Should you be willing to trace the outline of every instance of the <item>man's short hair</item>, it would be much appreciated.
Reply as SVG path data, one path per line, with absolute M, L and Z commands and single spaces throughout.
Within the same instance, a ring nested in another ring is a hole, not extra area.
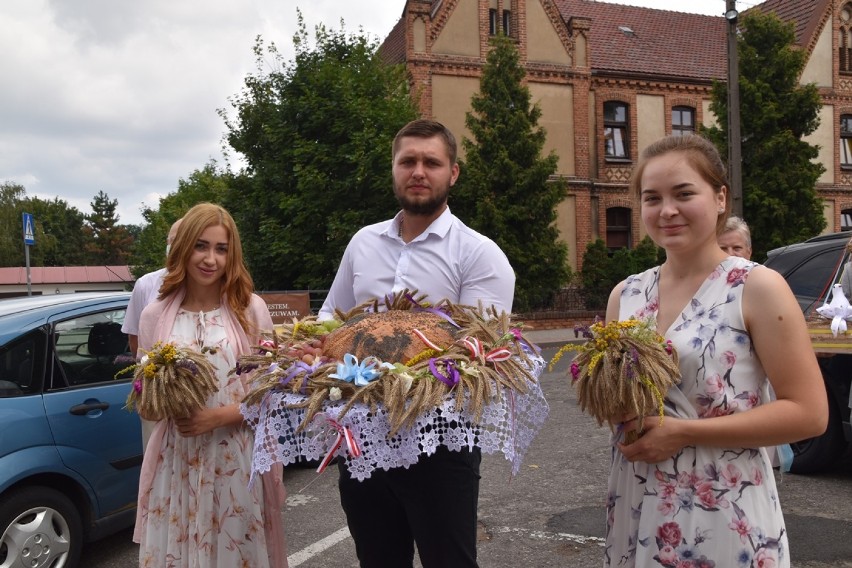
M 447 127 L 437 121 L 426 119 L 419 119 L 410 122 L 403 127 L 396 135 L 393 142 L 392 151 L 392 156 L 395 158 L 399 148 L 401 139 L 407 137 L 413 137 L 426 139 L 438 136 L 444 141 L 450 160 L 451 165 L 456 163 L 457 157 L 457 145 L 455 137 Z

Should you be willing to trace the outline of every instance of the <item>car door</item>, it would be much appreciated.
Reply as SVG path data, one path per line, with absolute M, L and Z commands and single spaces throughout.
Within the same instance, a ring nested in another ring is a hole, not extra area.
M 126 373 L 116 378 L 116 373 L 132 363 L 126 336 L 119 331 L 126 309 L 122 307 L 82 314 L 52 323 L 51 352 L 52 368 L 49 388 L 45 390 L 44 401 L 47 418 L 63 463 L 87 480 L 100 506 L 100 517 L 135 505 L 142 454 L 140 421 L 137 415 L 124 409 L 131 385 L 131 373 Z
M 25 333 L 0 347 L 0 491 L 5 490 L 8 485 L 17 481 L 17 476 L 30 468 L 43 471 L 43 462 L 53 445 L 53 438 L 45 416 L 41 393 L 46 356 L 47 332 L 43 327 Z M 55 458 L 51 462 L 60 463 Z

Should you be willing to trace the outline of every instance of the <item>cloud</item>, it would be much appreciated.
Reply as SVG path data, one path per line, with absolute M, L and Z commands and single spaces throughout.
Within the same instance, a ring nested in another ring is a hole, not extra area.
M 0 180 L 23 184 L 29 195 L 49 199 L 58 197 L 88 214 L 93 197 L 101 190 L 119 202 L 118 212 L 123 223 L 142 223 L 141 205 L 157 208 L 159 197 L 175 192 L 179 181 L 214 159 L 224 164 L 221 148 L 225 127 L 216 109 L 229 108 L 228 98 L 239 94 L 246 76 L 256 70 L 252 48 L 258 34 L 268 43 L 273 41 L 288 61 L 293 56 L 292 39 L 297 30 L 297 6 L 302 13 L 311 38 L 317 23 L 339 30 L 342 17 L 350 34 L 362 30 L 381 41 L 398 21 L 404 6 L 404 0 L 315 0 L 294 2 L 275 0 L 236 2 L 229 0 L 147 0 L 140 2 L 101 0 L 5 0 L 0 3 L 0 74 L 3 78 L 0 100 Z

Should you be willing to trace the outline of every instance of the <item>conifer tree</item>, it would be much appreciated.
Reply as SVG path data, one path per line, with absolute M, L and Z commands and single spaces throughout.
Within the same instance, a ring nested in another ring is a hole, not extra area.
M 738 39 L 742 173 L 743 215 L 752 233 L 753 259 L 762 262 L 767 250 L 816 236 L 824 227 L 823 206 L 814 186 L 825 169 L 817 160 L 819 148 L 802 139 L 817 129 L 821 102 L 816 84 L 799 85 L 799 81 L 808 54 L 795 45 L 795 30 L 792 23 L 784 23 L 773 13 L 764 14 L 756 8 L 743 14 L 740 25 L 741 33 Z M 707 135 L 716 144 L 723 156 L 728 153 L 727 98 L 727 84 L 715 83 L 710 109 L 719 119 L 719 126 L 707 129 Z
M 539 107 L 531 103 L 531 94 L 524 82 L 525 72 L 519 61 L 519 53 L 511 39 L 497 35 L 492 41 L 481 80 L 479 93 L 471 100 L 472 111 L 466 115 L 466 125 L 474 140 L 462 139 L 465 156 L 459 180 L 450 195 L 450 208 L 469 226 L 493 239 L 506 254 L 516 273 L 515 311 L 525 311 L 546 304 L 551 295 L 567 282 L 571 272 L 567 262 L 567 245 L 560 241 L 556 225 L 556 207 L 566 194 L 565 184 L 549 180 L 556 172 L 558 158 L 554 152 L 542 157 L 546 134 L 537 124 L 542 112 Z

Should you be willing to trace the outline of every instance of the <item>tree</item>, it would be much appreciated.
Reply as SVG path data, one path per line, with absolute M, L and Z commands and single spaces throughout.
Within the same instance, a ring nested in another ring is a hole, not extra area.
M 403 125 L 417 117 L 403 66 L 387 66 L 380 60 L 377 44 L 361 33 L 352 35 L 316 26 L 314 47 L 310 46 L 302 14 L 298 13 L 299 31 L 294 37 L 295 61 L 286 64 L 273 44 L 266 48 L 259 38 L 254 49 L 257 60 L 257 74 L 246 77 L 244 91 L 230 102 L 236 110 L 236 119 L 230 120 L 223 109 L 219 111 L 226 123 L 228 144 L 244 156 L 248 165 L 243 176 L 236 176 L 226 204 L 239 225 L 249 266 L 258 289 L 304 289 L 329 288 L 348 240 L 361 226 L 393 216 L 397 207 L 390 184 L 392 138 Z M 278 68 L 266 73 L 271 61 Z
M 753 243 L 753 258 L 763 259 L 767 250 L 813 237 L 825 227 L 822 204 L 814 186 L 825 168 L 814 160 L 818 157 L 818 147 L 808 144 L 803 138 L 817 129 L 821 104 L 818 90 L 814 84 L 800 85 L 799 78 L 806 62 L 807 53 L 795 46 L 795 30 L 792 23 L 784 23 L 773 13 L 765 14 L 756 8 L 743 14 L 741 20 L 741 34 L 738 39 L 739 79 L 741 104 L 743 216 L 750 226 Z M 719 119 L 720 126 L 709 127 L 705 132 L 725 156 L 728 150 L 727 105 L 727 85 L 718 81 L 713 88 L 711 110 Z
M 25 188 L 21 185 L 10 182 L 5 182 L 0 185 L 0 267 L 24 266 L 24 253 L 22 221 L 22 213 L 26 212 L 22 206 L 26 196 Z
M 567 246 L 558 240 L 559 235 L 556 226 L 556 207 L 567 194 L 564 183 L 548 181 L 556 171 L 559 160 L 554 152 L 541 157 L 547 133 L 537 125 L 542 112 L 537 105 L 531 105 L 530 91 L 523 83 L 525 73 L 519 62 L 519 53 L 512 40 L 502 36 L 493 37 L 481 80 L 480 91 L 471 101 L 472 111 L 466 114 L 466 125 L 475 140 L 462 140 L 466 158 L 458 182 L 451 195 L 451 207 L 465 223 L 495 240 L 506 254 L 517 275 L 515 298 L 515 307 L 519 312 L 544 305 L 553 293 L 566 283 L 570 275 L 570 268 L 567 263 Z
M 619 248 L 611 255 L 603 239 L 598 239 L 588 244 L 584 256 L 580 279 L 587 308 L 593 310 L 602 310 L 606 308 L 610 293 L 615 286 L 630 275 L 637 274 L 662 263 L 665 253 L 664 249 L 657 246 L 649 236 L 645 236 L 633 250 L 626 247 Z
M 33 214 L 35 244 L 29 247 L 30 267 L 78 265 L 85 263 L 83 224 L 84 217 L 81 212 L 64 201 L 57 198 L 51 201 L 27 197 L 25 188 L 21 185 L 7 182 L 0 185 L 0 266 L 9 267 L 19 267 L 25 265 L 25 257 L 23 241 L 22 212 Z
M 32 247 L 33 256 L 41 266 L 78 266 L 85 265 L 87 260 L 86 252 L 87 234 L 84 230 L 85 215 L 76 208 L 71 206 L 65 201 L 58 198 L 48 201 L 34 197 L 27 200 L 27 208 L 33 215 L 36 226 L 36 245 Z
M 221 169 L 215 160 L 211 160 L 202 169 L 193 171 L 187 178 L 178 180 L 177 191 L 161 198 L 157 211 L 146 207 L 142 212 L 146 224 L 138 236 L 135 248 L 130 260 L 132 265 L 131 271 L 136 278 L 146 273 L 162 268 L 165 263 L 165 249 L 168 232 L 172 224 L 181 217 L 194 205 L 204 202 L 223 204 L 235 177 L 228 171 Z
M 132 238 L 126 228 L 118 225 L 119 218 L 116 212 L 118 201 L 109 199 L 108 195 L 101 190 L 90 203 L 93 213 L 87 216 L 83 231 L 89 240 L 86 244 L 86 250 L 89 264 L 118 265 L 123 265 L 127 263 L 132 245 Z

